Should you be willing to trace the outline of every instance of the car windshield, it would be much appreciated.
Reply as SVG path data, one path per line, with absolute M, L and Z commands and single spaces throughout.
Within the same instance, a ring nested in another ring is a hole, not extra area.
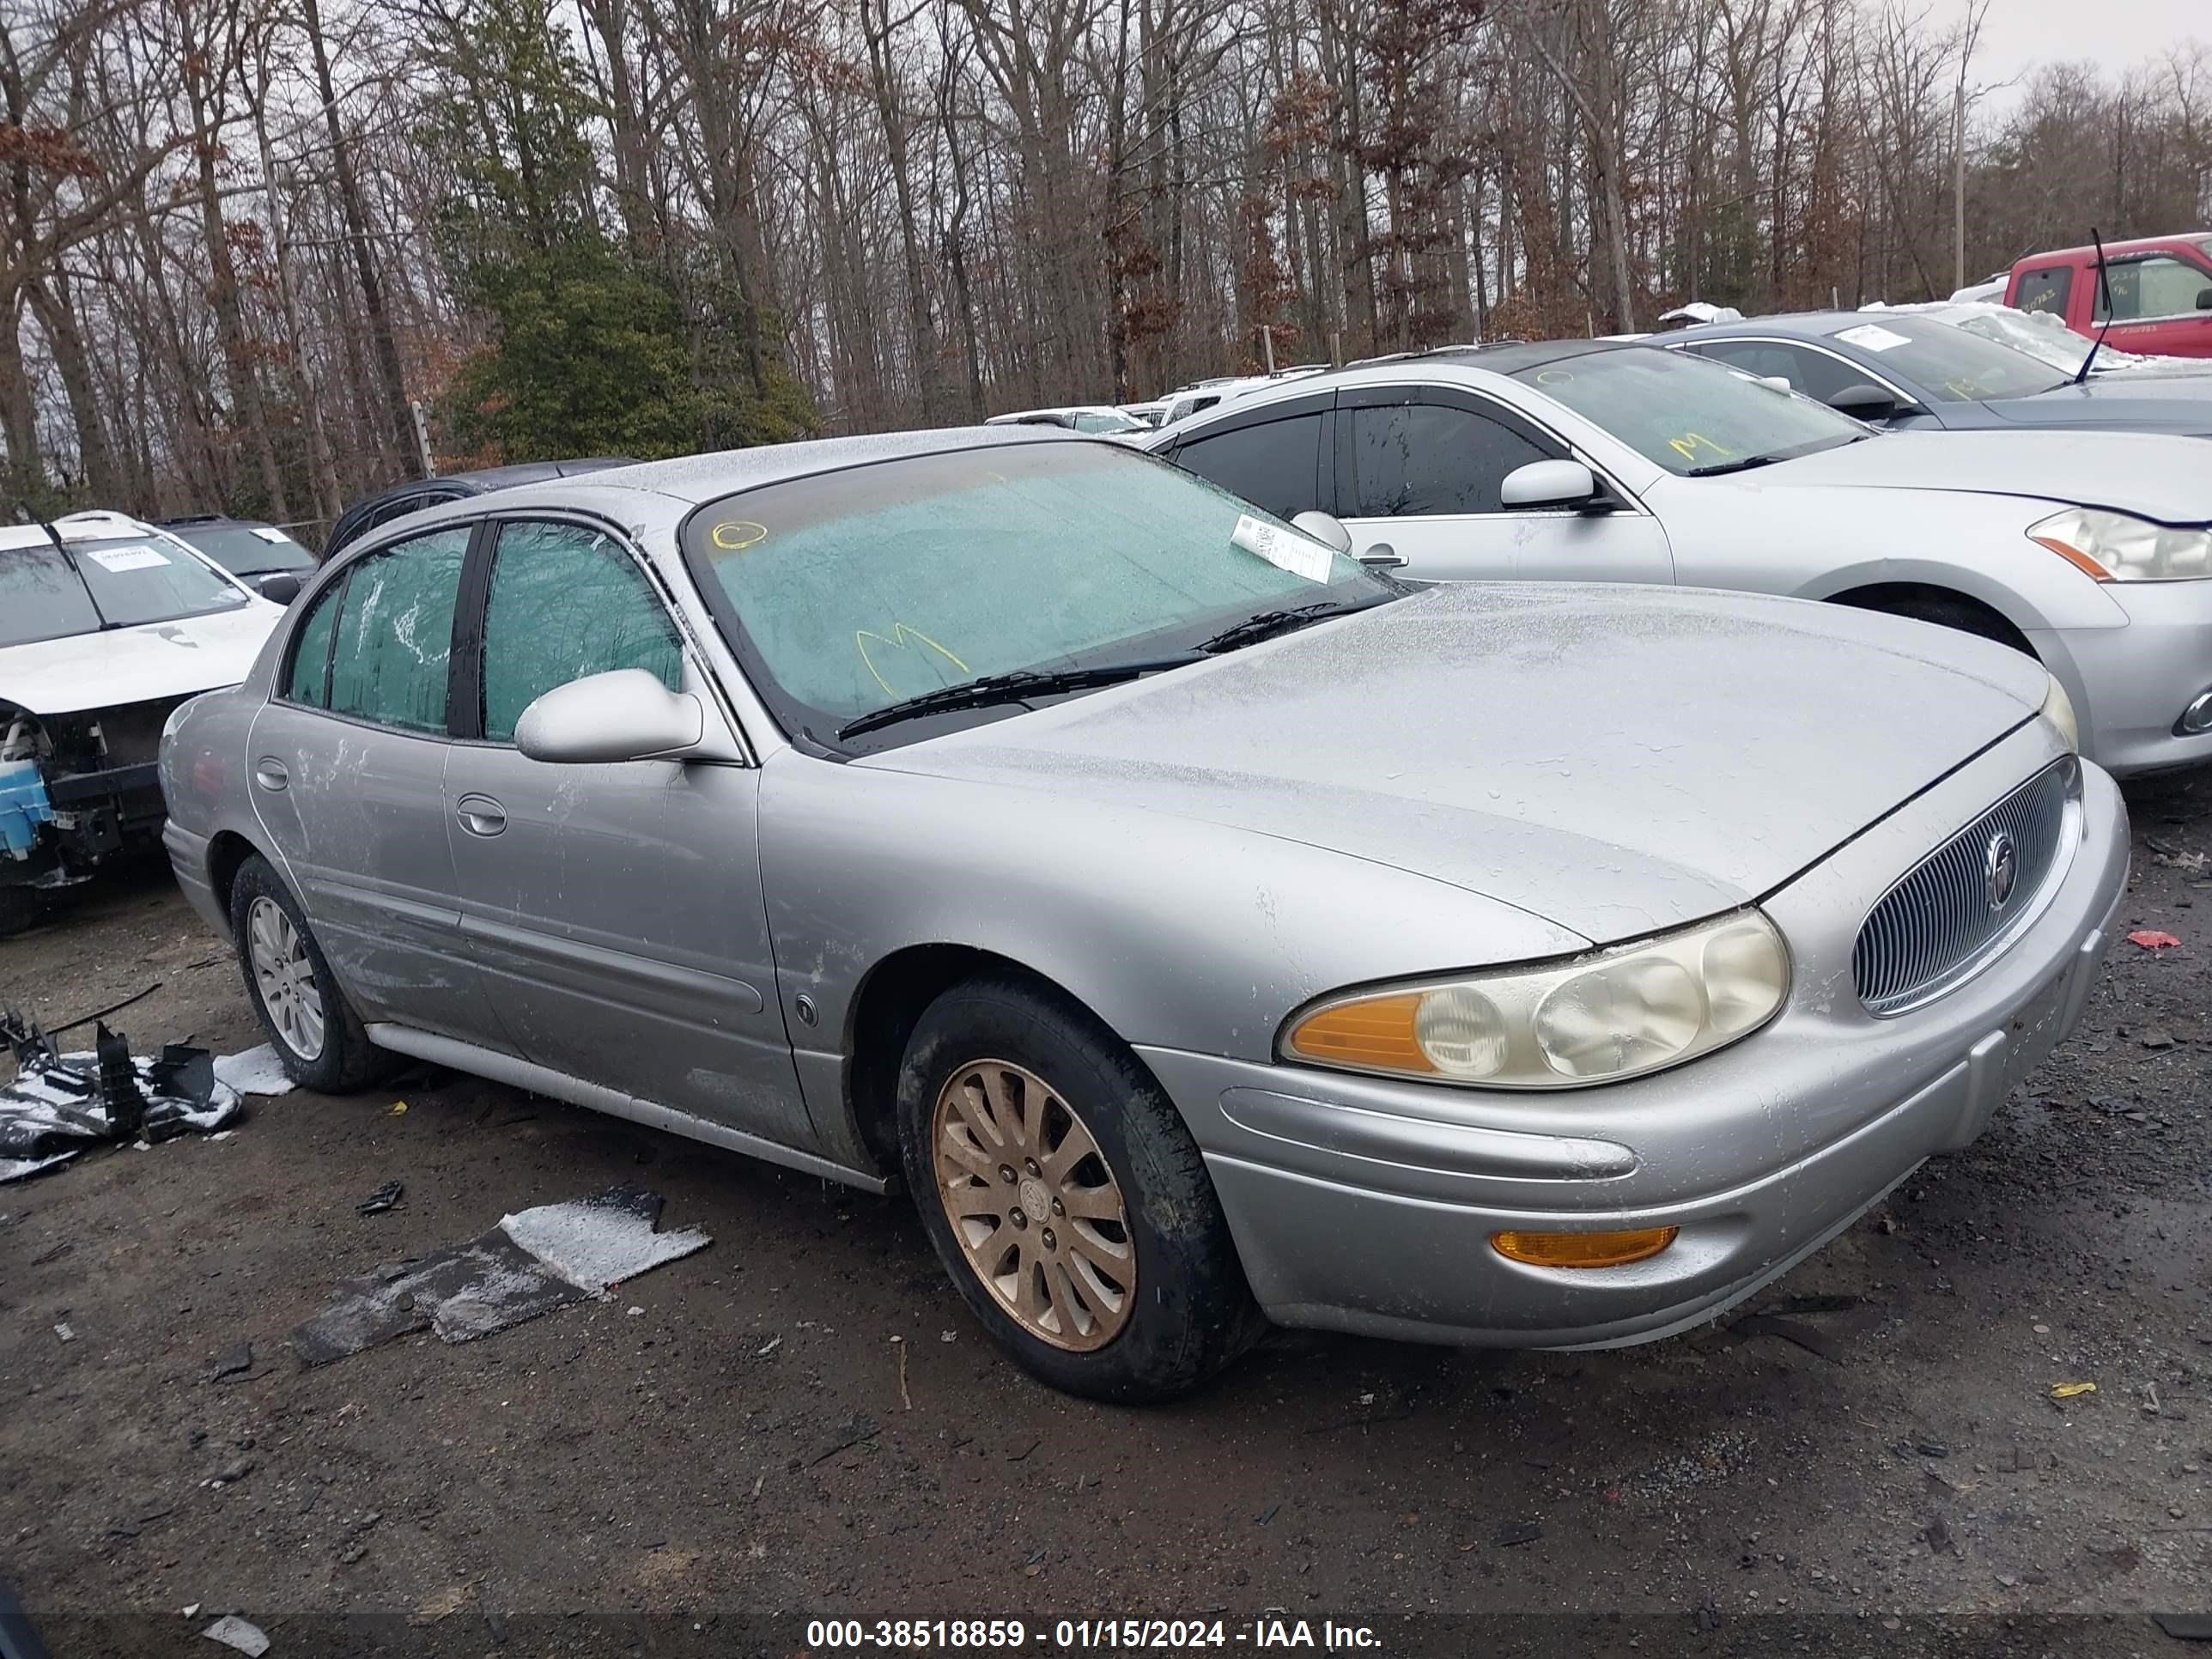
M 1316 602 L 1346 610 L 1395 597 L 1405 590 L 1201 480 L 1118 444 L 1070 442 L 1011 443 L 902 459 L 757 488 L 703 507 L 686 525 L 683 543 L 691 568 L 753 679 L 788 727 L 829 744 L 841 725 L 933 690 L 1007 673 L 1109 667 L 1189 653 L 1231 623 Z M 884 728 L 865 746 L 908 740 L 944 727 L 924 721 Z M 969 721 L 1018 712 L 1018 704 L 963 714 Z
M 270 526 L 239 524 L 173 526 L 169 532 L 210 557 L 235 574 L 310 568 L 315 562 L 308 550 L 281 530 Z
M 90 633 L 102 629 L 169 621 L 242 607 L 250 602 L 246 595 L 190 555 L 151 538 L 120 538 L 67 543 L 68 557 L 47 543 L 0 550 L 0 647 Z
M 1122 434 L 1146 430 L 1143 423 L 1126 415 L 1115 411 L 1078 411 L 1073 417 L 1073 429 L 1085 434 Z
M 1865 426 L 1808 399 L 1765 385 L 1714 362 L 1650 347 L 1632 345 L 1569 356 L 1515 372 L 1515 378 L 1532 386 L 1662 467 L 1680 476 L 1764 459 L 1786 459 L 1849 443 L 1868 434 Z
M 1889 313 L 1876 320 L 1856 324 L 1838 331 L 1833 337 L 1875 354 L 1884 365 L 1893 365 L 1899 378 L 1913 382 L 1912 390 L 1937 402 L 2002 399 L 2051 391 L 2070 380 L 2072 369 L 2062 371 L 2019 349 L 1968 332 L 1951 324 L 1929 318 Z
M 2023 351 L 2057 369 L 2071 380 L 2087 356 L 2089 342 L 2066 327 L 2058 319 L 2046 313 L 2029 313 L 1998 307 L 1977 307 L 1942 318 L 1967 331 Z M 2118 350 L 2108 343 L 2098 349 L 2094 367 L 2100 372 L 2135 366 L 2147 361 L 2142 355 Z

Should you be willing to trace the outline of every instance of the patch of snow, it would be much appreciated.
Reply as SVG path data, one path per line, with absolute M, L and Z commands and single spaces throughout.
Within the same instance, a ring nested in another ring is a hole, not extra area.
M 216 1079 L 242 1095 L 276 1097 L 289 1092 L 296 1086 L 283 1068 L 272 1045 L 265 1044 L 237 1054 L 216 1058 L 214 1063 Z

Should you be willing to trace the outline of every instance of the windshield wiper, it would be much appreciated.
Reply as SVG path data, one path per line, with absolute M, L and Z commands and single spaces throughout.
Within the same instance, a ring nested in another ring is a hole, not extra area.
M 1684 476 L 1691 477 L 1708 477 L 1739 472 L 1780 462 L 1791 458 L 1776 454 L 1756 454 L 1730 460 L 1692 468 Z
M 912 718 L 940 712 L 1026 701 L 1033 697 L 1097 688 L 1133 679 L 1147 673 L 1185 665 L 1202 659 L 1194 653 L 1179 656 L 1107 664 L 1087 667 L 1046 671 L 1025 670 L 987 676 L 975 680 L 922 693 L 856 717 L 836 728 L 840 738 L 856 736 Z
M 1365 609 L 1381 599 L 1359 603 L 1326 599 L 1301 605 L 1264 611 L 1233 624 L 1201 641 L 1195 647 L 1199 652 L 1212 654 L 1231 650 L 1306 626 L 1327 617 Z

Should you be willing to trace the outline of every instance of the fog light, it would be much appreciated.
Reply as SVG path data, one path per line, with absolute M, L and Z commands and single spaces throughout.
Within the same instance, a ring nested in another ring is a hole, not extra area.
M 1606 1232 L 1498 1231 L 1492 1236 L 1492 1248 L 1509 1259 L 1539 1267 L 1576 1268 L 1614 1267 L 1648 1259 L 1666 1249 L 1676 1237 L 1680 1229 L 1669 1227 Z
M 2178 735 L 2197 735 L 2212 729 L 2212 690 L 2209 690 L 2197 696 L 2184 710 L 2173 728 Z

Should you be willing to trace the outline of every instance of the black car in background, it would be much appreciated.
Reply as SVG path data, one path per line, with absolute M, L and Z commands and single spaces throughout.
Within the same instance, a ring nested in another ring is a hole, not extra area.
M 297 591 L 299 575 L 314 568 L 316 556 L 284 531 L 265 522 L 204 514 L 158 520 L 155 526 L 182 540 L 268 598 L 286 604 Z
M 555 461 L 526 463 L 443 475 L 404 483 L 360 501 L 340 514 L 322 551 L 325 559 L 368 531 L 406 514 L 478 494 L 633 464 L 628 457 L 596 457 Z
M 1718 361 L 1752 376 L 1786 380 L 1794 390 L 1858 418 L 1896 428 L 1936 430 L 2088 428 L 2143 430 L 2212 437 L 2212 376 L 2093 379 L 2087 384 L 2027 353 L 1925 314 L 1886 310 L 1784 314 L 1702 325 L 1665 334 L 1655 343 Z

